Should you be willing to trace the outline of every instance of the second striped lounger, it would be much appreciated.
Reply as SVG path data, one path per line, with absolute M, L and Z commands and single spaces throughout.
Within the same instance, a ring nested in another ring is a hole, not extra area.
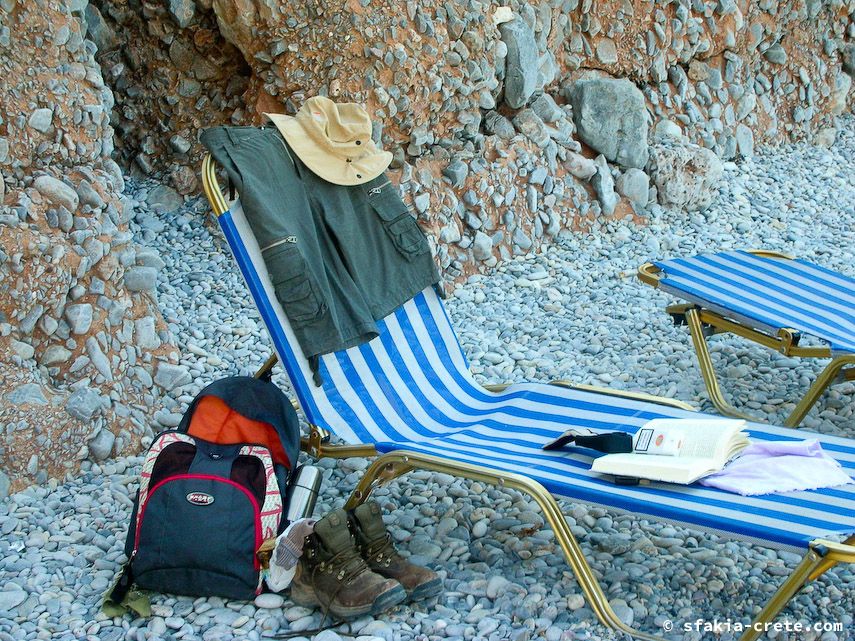
M 376 456 L 345 505 L 350 508 L 364 501 L 375 487 L 415 469 L 437 471 L 525 492 L 540 506 L 593 611 L 602 623 L 641 639 L 661 639 L 657 635 L 630 628 L 617 617 L 554 497 L 559 496 L 644 517 L 688 525 L 772 547 L 798 551 L 804 557 L 755 619 L 759 625 L 741 636 L 744 641 L 755 639 L 801 587 L 838 563 L 855 561 L 855 486 L 749 498 L 697 485 L 683 486 L 658 483 L 633 487 L 619 486 L 590 471 L 591 457 L 582 452 L 547 452 L 540 447 L 570 427 L 633 432 L 650 418 L 697 416 L 687 405 L 646 395 L 575 388 L 567 382 L 500 385 L 484 388 L 473 379 L 442 302 L 432 288 L 425 290 L 379 323 L 380 336 L 364 345 L 321 357 L 322 387 L 318 387 L 273 290 L 257 244 L 244 217 L 239 200 L 227 204 L 218 185 L 213 162 L 208 157 L 203 166 L 203 185 L 224 235 L 277 351 L 257 375 L 265 375 L 278 359 L 284 367 L 311 431 L 303 446 L 313 456 Z M 819 435 L 824 447 L 855 477 L 855 442 Z M 792 430 L 752 424 L 749 431 L 754 439 L 793 440 Z M 347 443 L 332 446 L 326 440 L 331 431 Z
M 786 426 L 797 427 L 830 385 L 843 380 L 855 381 L 855 279 L 801 260 L 794 260 L 780 253 L 765 251 L 728 251 L 649 263 L 639 267 L 639 277 L 643 282 L 689 302 L 670 306 L 666 310 L 678 324 L 688 325 L 704 381 L 712 404 L 724 414 L 753 420 L 751 416 L 735 408 L 725 399 L 718 382 L 706 339 L 716 333 L 730 332 L 769 347 L 787 356 L 825 358 L 831 359 L 785 421 Z M 813 344 L 805 345 L 804 337 L 814 338 Z

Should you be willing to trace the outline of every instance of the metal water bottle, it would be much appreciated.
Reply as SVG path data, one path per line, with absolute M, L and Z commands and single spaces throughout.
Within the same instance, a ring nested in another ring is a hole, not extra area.
M 320 468 L 310 465 L 301 465 L 296 470 L 288 486 L 286 497 L 286 511 L 285 515 L 288 521 L 293 522 L 302 518 L 306 518 L 312 516 L 317 499 L 322 479 L 322 473 Z

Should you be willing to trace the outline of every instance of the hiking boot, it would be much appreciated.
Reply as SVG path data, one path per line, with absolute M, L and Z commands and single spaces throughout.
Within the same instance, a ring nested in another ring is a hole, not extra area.
M 335 510 L 316 522 L 313 533 L 306 538 L 302 553 L 291 585 L 290 596 L 296 604 L 309 607 L 318 606 L 342 619 L 349 619 L 368 614 L 376 614 L 406 599 L 406 590 L 396 581 L 372 572 L 361 556 L 349 527 L 347 513 L 343 510 Z
M 367 501 L 350 512 L 350 520 L 362 555 L 371 570 L 385 577 L 397 580 L 404 588 L 411 600 L 419 600 L 438 594 L 442 588 L 442 582 L 439 576 L 431 569 L 411 563 L 400 556 L 392 542 L 391 536 L 383 522 L 379 505 L 373 501 Z

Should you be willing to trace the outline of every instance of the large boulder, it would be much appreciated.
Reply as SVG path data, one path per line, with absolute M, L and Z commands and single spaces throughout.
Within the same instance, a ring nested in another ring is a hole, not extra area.
M 674 141 L 653 145 L 650 150 L 650 159 L 647 172 L 656 187 L 660 204 L 692 211 L 705 209 L 711 204 L 717 192 L 717 186 L 723 176 L 723 166 L 721 160 L 710 150 L 693 144 Z
M 505 93 L 504 101 L 511 108 L 518 109 L 524 106 L 537 88 L 539 67 L 538 62 L 538 50 L 532 29 L 522 18 L 516 18 L 509 22 L 501 24 L 499 28 L 502 39 L 507 46 L 504 87 Z
M 565 97 L 570 101 L 573 109 L 573 117 L 579 137 L 589 146 L 606 157 L 610 161 L 626 167 L 644 168 L 648 159 L 648 117 L 642 92 L 630 81 L 625 79 L 594 78 L 575 81 L 564 88 Z

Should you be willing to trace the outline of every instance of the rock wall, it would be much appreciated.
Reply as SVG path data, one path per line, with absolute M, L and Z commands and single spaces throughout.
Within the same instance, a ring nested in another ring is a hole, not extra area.
M 143 4 L 148 33 L 156 33 L 165 46 L 187 50 L 191 43 L 225 38 L 242 57 L 245 86 L 241 107 L 231 112 L 231 102 L 211 111 L 209 122 L 260 122 L 263 110 L 294 112 L 306 97 L 318 93 L 367 104 L 383 145 L 394 153 L 395 179 L 437 241 L 439 260 L 450 277 L 489 266 L 513 254 L 528 251 L 562 229 L 583 227 L 598 217 L 636 215 L 654 198 L 671 207 L 698 208 L 709 202 L 720 162 L 752 155 L 755 143 L 807 138 L 827 145 L 834 139 L 834 116 L 850 108 L 855 1 L 644 0 L 561 0 L 500 3 L 474 0 L 468 2 L 345 0 L 322 2 L 251 0 L 172 0 L 167 8 Z M 162 142 L 174 136 L 193 141 L 186 124 L 200 122 L 197 95 L 185 99 L 172 90 L 171 122 L 156 115 Z M 153 97 L 141 89 L 122 103 L 149 124 Z M 203 72 L 212 79 L 199 87 L 204 96 L 232 96 L 210 70 Z M 235 62 L 225 53 L 215 65 L 230 70 L 233 90 Z M 202 151 L 197 146 L 177 156 L 195 162 Z M 118 3 L 98 0 L 105 16 Z M 162 69 L 151 69 L 138 78 L 162 74 Z M 196 46 L 197 65 L 207 55 Z
M 159 258 L 151 252 L 136 251 L 126 225 L 131 212 L 122 205 L 123 177 L 113 155 L 113 133 L 110 122 L 114 99 L 93 56 L 96 46 L 86 39 L 81 17 L 86 3 L 55 0 L 28 2 L 1 0 L 0 5 L 0 169 L 0 455 L 0 497 L 26 483 L 60 477 L 87 458 L 98 462 L 115 452 L 134 451 L 148 428 L 148 418 L 157 393 L 153 383 L 159 361 L 168 361 L 166 338 L 153 293 Z

